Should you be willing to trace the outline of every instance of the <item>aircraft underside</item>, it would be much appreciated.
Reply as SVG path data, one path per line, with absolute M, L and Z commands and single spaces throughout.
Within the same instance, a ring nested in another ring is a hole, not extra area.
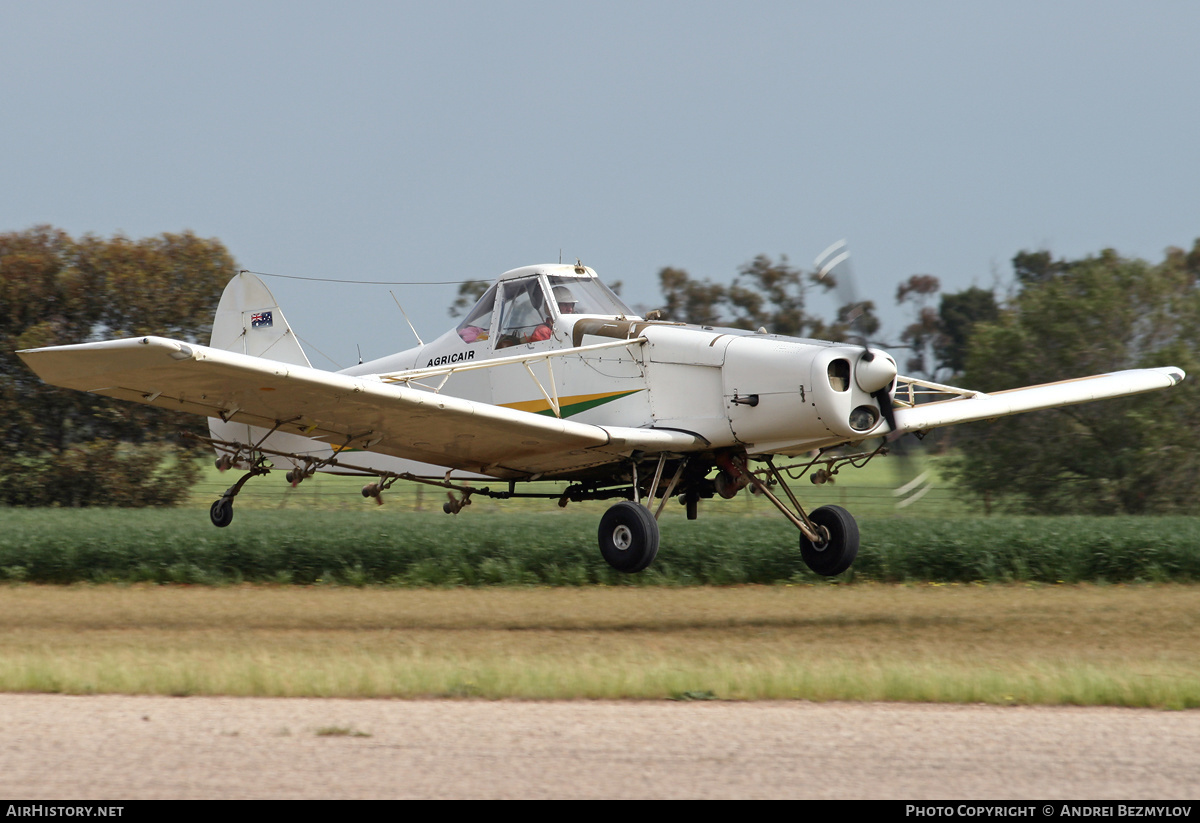
M 847 571 L 857 554 L 860 536 L 855 520 L 843 507 L 828 505 L 807 513 L 787 483 L 787 476 L 796 481 L 809 474 L 814 483 L 825 483 L 845 465 L 860 467 L 872 458 L 887 453 L 885 440 L 872 452 L 823 454 L 778 467 L 773 455 L 750 457 L 742 447 L 684 454 L 633 455 L 586 469 L 529 479 L 505 479 L 452 472 L 428 473 L 428 465 L 414 464 L 411 471 L 378 468 L 396 460 L 367 452 L 314 457 L 312 452 L 284 452 L 261 445 L 273 433 L 268 431 L 258 444 L 206 438 L 219 455 L 215 465 L 223 471 L 236 467 L 247 470 L 210 508 L 210 517 L 215 526 L 226 527 L 233 521 L 233 502 L 248 480 L 276 471 L 275 461 L 292 465 L 284 477 L 294 487 L 319 472 L 371 478 L 362 488 L 362 496 L 382 505 L 385 492 L 399 480 L 444 488 L 449 494 L 443 512 L 458 515 L 476 495 L 497 499 L 532 498 L 556 500 L 559 506 L 590 500 L 618 500 L 601 518 L 598 535 L 600 553 L 615 570 L 632 574 L 646 569 L 657 555 L 659 544 L 658 520 L 672 498 L 685 507 L 687 519 L 697 520 L 700 500 L 715 498 L 731 499 L 743 491 L 766 497 L 798 530 L 802 558 L 812 571 L 829 577 Z M 542 490 L 551 483 L 554 490 Z

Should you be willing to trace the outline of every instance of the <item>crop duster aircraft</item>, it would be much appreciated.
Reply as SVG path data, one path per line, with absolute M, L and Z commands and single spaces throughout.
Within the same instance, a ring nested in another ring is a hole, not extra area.
M 860 546 L 857 523 L 845 509 L 830 504 L 807 512 L 785 480 L 784 472 L 821 483 L 846 465 L 858 466 L 885 450 L 887 438 L 972 421 L 1164 389 L 1180 383 L 1185 372 L 1175 367 L 1130 370 L 987 394 L 898 375 L 895 358 L 864 343 L 835 343 L 736 329 L 692 325 L 636 316 L 587 266 L 558 264 L 523 267 L 502 274 L 456 327 L 427 344 L 334 373 L 312 367 L 269 289 L 251 272 L 233 277 L 219 302 L 209 346 L 151 336 L 20 351 L 22 359 L 49 384 L 206 416 L 218 466 L 247 472 L 210 507 L 213 525 L 229 526 L 235 497 L 249 478 L 282 467 L 293 486 L 319 470 L 370 477 L 362 495 L 376 499 L 398 479 L 446 488 L 448 513 L 457 513 L 473 496 L 558 498 L 558 502 L 615 499 L 599 521 L 599 548 L 606 561 L 621 572 L 640 572 L 654 560 L 659 547 L 658 518 L 669 498 L 678 497 L 693 520 L 701 498 L 730 498 L 746 487 L 765 495 L 798 530 L 801 557 L 819 575 L 836 575 L 849 568 Z M 566 490 L 534 491 L 538 481 L 566 481 Z M 875 451 L 856 445 L 882 437 Z

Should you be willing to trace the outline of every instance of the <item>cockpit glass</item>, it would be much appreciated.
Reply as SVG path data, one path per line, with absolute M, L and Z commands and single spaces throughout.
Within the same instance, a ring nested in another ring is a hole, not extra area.
M 457 328 L 458 335 L 466 342 L 470 343 L 487 340 L 490 334 L 490 327 L 497 286 L 493 285 L 484 293 Z
M 629 317 L 635 315 L 610 288 L 594 277 L 575 277 L 555 275 L 546 278 L 555 307 L 548 308 L 540 277 L 529 277 L 493 284 L 479 299 L 457 328 L 458 336 L 467 343 L 497 339 L 496 348 L 544 339 L 546 335 L 539 335 L 540 326 L 550 327 L 555 309 L 559 315 L 579 314 L 612 317 Z M 498 295 L 500 305 L 496 328 L 491 328 Z
M 551 335 L 553 319 L 546 305 L 546 300 L 542 285 L 538 276 L 505 281 L 502 285 L 498 322 L 499 326 L 495 348 L 499 349 L 523 343 L 530 343 L 548 339 Z
M 620 317 L 634 314 L 611 289 L 595 278 L 575 278 L 554 275 L 548 278 L 560 314 L 587 314 Z

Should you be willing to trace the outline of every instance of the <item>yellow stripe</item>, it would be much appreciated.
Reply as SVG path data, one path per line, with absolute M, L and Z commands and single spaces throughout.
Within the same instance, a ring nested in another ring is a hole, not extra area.
M 627 391 L 605 392 L 601 393 L 559 397 L 559 407 L 564 409 L 569 406 L 622 396 L 634 392 Z M 551 405 L 543 398 L 513 403 L 499 404 L 505 408 L 536 413 L 551 411 Z

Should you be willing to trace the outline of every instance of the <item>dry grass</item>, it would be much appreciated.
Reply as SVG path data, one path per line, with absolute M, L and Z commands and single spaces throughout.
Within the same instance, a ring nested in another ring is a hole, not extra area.
M 1200 587 L 1168 586 L 820 586 L 712 588 L 461 589 L 441 590 L 262 587 L 71 587 L 11 586 L 0 588 L 0 691 L 382 697 L 655 698 L 715 695 L 723 699 L 783 698 L 1157 706 L 1178 708 L 1200 706 Z

